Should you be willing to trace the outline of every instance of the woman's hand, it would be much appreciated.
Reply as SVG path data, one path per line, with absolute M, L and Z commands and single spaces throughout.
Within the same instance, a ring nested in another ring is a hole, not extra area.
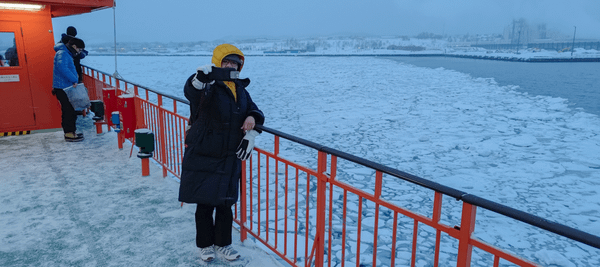
M 244 131 L 248 131 L 253 129 L 255 125 L 255 120 L 252 116 L 248 116 L 245 120 L 242 127 L 240 128 L 243 129 Z

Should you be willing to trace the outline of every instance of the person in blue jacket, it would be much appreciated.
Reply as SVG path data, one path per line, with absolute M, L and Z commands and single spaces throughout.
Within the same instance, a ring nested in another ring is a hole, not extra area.
M 195 216 L 196 228 L 196 246 L 200 248 L 200 258 L 205 261 L 211 261 L 217 254 L 232 262 L 241 256 L 232 246 L 232 224 L 233 220 L 232 205 L 237 202 L 241 175 L 241 161 L 250 158 L 254 145 L 254 139 L 259 133 L 253 126 L 263 124 L 265 118 L 262 112 L 252 100 L 246 88 L 251 81 L 247 78 L 241 79 L 237 77 L 244 64 L 244 55 L 238 48 L 229 44 L 223 44 L 216 47 L 213 52 L 212 64 L 199 67 L 196 72 L 187 79 L 184 88 L 185 97 L 190 101 L 190 115 L 191 128 L 187 131 L 178 201 L 197 204 Z M 232 77 L 231 72 L 238 74 Z
M 74 57 L 74 62 L 76 70 L 78 74 L 78 82 L 81 83 L 83 82 L 83 75 L 80 60 L 85 58 L 88 54 L 88 50 L 82 49 L 78 56 Z M 61 40 L 58 42 L 61 43 L 66 44 L 72 38 L 77 36 L 77 31 L 75 27 L 71 26 L 69 26 L 66 31 L 66 33 L 61 34 Z
M 60 43 L 56 44 L 54 48 L 56 52 L 54 59 L 53 80 L 53 93 L 57 98 L 61 105 L 62 117 L 61 127 L 63 128 L 65 141 L 72 142 L 82 141 L 84 139 L 83 134 L 76 132 L 76 123 L 77 115 L 66 94 L 63 90 L 71 86 L 76 87 L 78 83 L 78 76 L 73 59 L 78 56 L 85 47 L 84 43 L 80 38 L 73 37 L 66 44 Z

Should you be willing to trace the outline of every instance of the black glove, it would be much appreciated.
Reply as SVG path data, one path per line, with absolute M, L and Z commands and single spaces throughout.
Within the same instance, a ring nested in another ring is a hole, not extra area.
M 196 79 L 201 82 L 204 83 L 209 83 L 214 79 L 210 79 L 210 77 L 208 76 L 211 72 L 214 65 L 213 63 L 206 65 L 198 67 L 197 70 Z

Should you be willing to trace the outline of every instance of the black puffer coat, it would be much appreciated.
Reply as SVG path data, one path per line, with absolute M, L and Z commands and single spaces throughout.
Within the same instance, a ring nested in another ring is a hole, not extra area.
M 214 206 L 223 205 L 233 205 L 238 199 L 239 180 L 241 176 L 241 162 L 236 156 L 235 152 L 244 135 L 241 127 L 248 115 L 254 117 L 256 124 L 263 124 L 264 116 L 253 101 L 245 88 L 250 83 L 249 79 L 235 80 L 236 87 L 237 101 L 235 101 L 232 91 L 221 81 L 216 81 L 206 90 L 198 90 L 192 86 L 192 81 L 195 75 L 191 75 L 184 87 L 185 96 L 190 102 L 192 117 L 196 117 L 186 137 L 186 148 L 184 154 L 179 195 L 179 201 L 189 203 L 197 203 Z M 202 108 L 198 110 L 201 100 Z

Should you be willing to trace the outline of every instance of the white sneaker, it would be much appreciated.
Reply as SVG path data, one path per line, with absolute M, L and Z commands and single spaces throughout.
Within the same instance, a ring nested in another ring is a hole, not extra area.
M 229 245 L 222 247 L 220 247 L 215 245 L 215 250 L 226 259 L 230 261 L 236 260 L 236 259 L 240 258 L 240 255 L 237 250 L 236 250 L 231 246 L 233 245 Z
M 200 256 L 203 261 L 207 262 L 212 261 L 215 257 L 215 251 L 213 247 L 214 246 L 208 246 L 210 247 L 200 248 Z

